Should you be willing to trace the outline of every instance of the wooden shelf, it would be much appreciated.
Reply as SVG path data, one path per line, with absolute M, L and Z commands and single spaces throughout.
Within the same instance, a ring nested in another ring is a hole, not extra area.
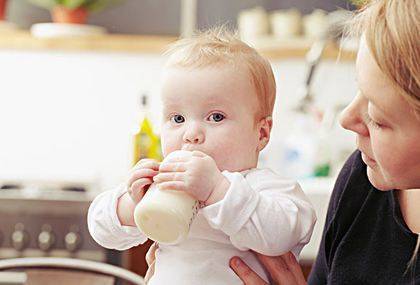
M 158 53 L 162 52 L 166 45 L 176 40 L 176 37 L 132 35 L 106 35 L 87 37 L 78 37 L 73 38 L 69 37 L 65 38 L 35 38 L 28 32 L 18 31 L 13 32 L 8 32 L 0 33 L 0 49 L 15 49 L 38 50 L 50 50 L 54 49 L 59 50 L 78 51 L 99 51 L 118 52 L 141 53 Z
M 277 39 L 270 37 L 262 38 L 255 41 L 252 44 L 260 53 L 270 59 L 302 58 L 304 58 L 314 42 L 314 40 L 303 38 L 299 38 L 284 40 Z M 327 44 L 323 52 L 323 58 L 326 59 L 344 61 L 355 61 L 356 57 L 356 50 L 341 49 L 337 44 L 331 42 Z
M 173 36 L 124 35 L 111 34 L 91 37 L 63 38 L 46 39 L 33 37 L 28 31 L 12 31 L 0 32 L 0 49 L 40 50 L 55 50 L 78 51 L 101 52 L 149 53 L 156 54 L 160 54 L 168 44 L 174 42 L 177 38 Z M 305 39 L 299 39 L 283 41 L 266 38 L 253 44 L 261 54 L 272 60 L 291 58 L 303 58 L 313 42 Z M 356 56 L 354 51 L 339 50 L 335 45 L 329 44 L 324 51 L 323 57 L 334 60 L 339 59 L 342 61 L 354 61 Z

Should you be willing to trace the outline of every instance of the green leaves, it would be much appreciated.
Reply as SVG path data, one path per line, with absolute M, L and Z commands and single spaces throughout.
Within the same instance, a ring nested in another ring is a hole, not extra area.
M 31 3 L 37 6 L 42 7 L 49 10 L 57 6 L 63 6 L 69 9 L 86 8 L 89 12 L 93 12 L 101 10 L 111 5 L 115 5 L 123 0 L 27 0 Z
M 365 6 L 366 5 L 371 1 L 367 0 L 349 0 L 350 3 L 356 6 L 361 7 Z
M 27 0 L 31 3 L 37 6 L 44 7 L 42 8 L 50 9 L 57 5 L 57 1 L 53 0 Z
M 84 0 L 62 0 L 60 1 L 55 1 L 57 2 L 61 2 L 61 6 L 62 5 L 69 9 L 76 9 L 80 7 L 84 6 L 85 2 L 88 2 Z
M 110 6 L 118 4 L 120 2 L 122 2 L 122 0 L 87 0 L 82 2 L 86 2 L 86 4 L 84 5 L 89 11 L 94 12 L 102 10 Z

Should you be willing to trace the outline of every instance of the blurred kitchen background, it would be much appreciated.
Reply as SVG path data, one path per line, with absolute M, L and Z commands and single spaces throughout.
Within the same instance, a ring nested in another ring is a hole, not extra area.
M 87 234 L 86 213 L 89 203 L 97 193 L 113 188 L 124 181 L 134 160 L 149 153 L 144 150 L 133 150 L 136 138 L 135 134 L 142 125 L 141 117 L 146 114 L 154 133 L 146 132 L 146 136 L 159 139 L 160 104 L 159 99 L 160 75 L 164 61 L 161 51 L 180 36 L 189 36 L 193 30 L 224 24 L 238 29 L 241 37 L 271 60 L 278 87 L 271 141 L 261 155 L 260 167 L 270 167 L 282 176 L 298 179 L 317 210 L 319 219 L 312 241 L 303 251 L 301 261 L 308 271 L 316 255 L 328 201 L 337 173 L 346 158 L 355 148 L 354 137 L 338 126 L 337 115 L 356 94 L 354 67 L 357 41 L 340 38 L 341 23 L 355 7 L 346 0 L 148 0 L 102 1 L 115 3 L 102 9 L 85 11 L 83 25 L 66 24 L 53 15 L 52 1 L 0 0 L 0 53 L 0 259 L 29 256 L 60 256 L 80 258 L 116 264 L 143 275 L 145 270 L 144 254 L 149 244 L 121 253 L 100 248 Z M 151 156 L 160 156 L 155 150 Z

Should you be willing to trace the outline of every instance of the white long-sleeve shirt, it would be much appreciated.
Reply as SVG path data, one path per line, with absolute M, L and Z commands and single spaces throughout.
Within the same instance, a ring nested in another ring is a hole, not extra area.
M 276 256 L 291 250 L 297 257 L 305 244 L 309 242 L 316 219 L 314 209 L 297 183 L 293 181 L 280 178 L 274 173 L 267 169 L 254 169 L 242 172 L 222 172 L 231 184 L 223 200 L 200 209 L 191 225 L 190 231 L 187 239 L 176 245 L 166 245 L 160 244 L 156 254 L 155 272 L 149 282 L 150 285 L 180 284 L 184 285 L 209 284 L 213 285 L 222 284 L 244 284 L 229 267 L 229 259 L 234 256 L 239 256 L 256 272 L 264 279 L 268 281 L 267 275 L 251 250 L 267 255 Z M 113 249 L 124 250 L 145 242 L 148 238 L 136 227 L 122 226 L 117 216 L 117 199 L 127 191 L 124 186 L 118 189 L 105 192 L 97 196 L 90 206 L 88 216 L 88 225 L 90 233 L 95 241 L 105 247 Z

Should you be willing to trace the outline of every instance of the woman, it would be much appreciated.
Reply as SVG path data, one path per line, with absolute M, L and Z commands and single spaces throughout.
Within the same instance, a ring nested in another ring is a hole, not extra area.
M 332 194 L 318 256 L 308 280 L 308 284 L 420 284 L 420 258 L 417 258 L 420 241 L 420 49 L 420 5 L 418 0 L 376 0 L 363 10 L 356 19 L 361 26 L 363 34 L 356 64 L 357 82 L 360 91 L 351 104 L 344 110 L 340 122 L 343 127 L 356 133 L 358 150 L 348 160 L 340 173 Z M 306 284 L 299 266 L 292 255 L 290 253 L 277 257 L 258 256 L 262 263 L 270 273 L 275 284 Z M 266 284 L 240 260 L 233 257 L 230 266 L 246 284 Z

